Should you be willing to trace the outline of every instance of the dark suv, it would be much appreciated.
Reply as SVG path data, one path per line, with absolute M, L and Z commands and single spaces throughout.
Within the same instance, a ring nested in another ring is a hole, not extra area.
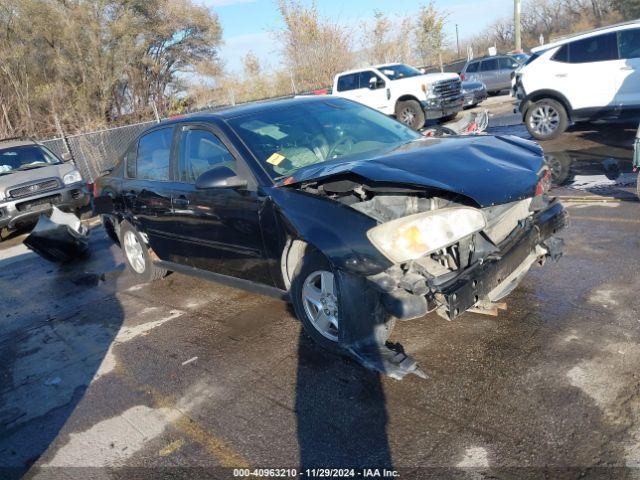
M 22 226 L 35 223 L 41 213 L 50 210 L 53 205 L 67 211 L 76 211 L 88 206 L 90 199 L 89 193 L 80 173 L 71 163 L 65 163 L 44 146 L 32 141 L 11 139 L 0 141 L 0 242 L 12 231 Z

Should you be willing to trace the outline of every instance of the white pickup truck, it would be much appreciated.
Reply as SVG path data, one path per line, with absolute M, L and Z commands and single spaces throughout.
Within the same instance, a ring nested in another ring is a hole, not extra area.
M 390 115 L 394 115 L 398 120 L 415 130 L 422 128 L 427 119 L 444 121 L 452 119 L 463 109 L 463 95 L 461 91 L 461 80 L 456 73 L 439 73 L 425 74 L 414 68 L 404 64 L 386 64 L 338 73 L 335 77 L 331 95 L 348 98 Z

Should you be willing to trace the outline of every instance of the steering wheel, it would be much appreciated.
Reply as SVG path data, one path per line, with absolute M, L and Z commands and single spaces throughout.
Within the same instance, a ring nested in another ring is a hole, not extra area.
M 338 148 L 339 147 L 343 145 L 349 145 L 349 151 L 352 149 L 354 144 L 352 139 L 349 137 L 342 137 L 332 146 L 327 154 L 326 158 L 328 159 L 332 159 L 334 158 L 334 154 Z

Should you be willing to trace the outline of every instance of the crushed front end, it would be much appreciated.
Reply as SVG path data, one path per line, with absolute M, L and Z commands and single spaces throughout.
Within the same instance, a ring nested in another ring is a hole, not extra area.
M 381 292 L 384 304 L 390 314 L 399 319 L 417 318 L 433 310 L 450 321 L 468 310 L 494 312 L 498 302 L 513 291 L 534 263 L 543 264 L 547 258 L 558 259 L 562 254 L 562 240 L 555 236 L 566 224 L 566 213 L 559 200 L 549 198 L 546 194 L 506 204 L 476 210 L 486 219 L 483 228 L 455 241 L 447 246 L 415 259 L 396 263 L 385 271 L 368 277 L 369 281 Z M 376 201 L 378 205 L 391 202 L 401 202 L 401 196 L 393 199 L 378 196 Z M 372 206 L 368 213 L 381 213 L 380 209 Z M 457 209 L 449 202 L 445 202 L 444 209 Z M 404 197 L 404 201 L 415 203 L 415 199 Z M 438 210 L 424 210 L 430 212 Z

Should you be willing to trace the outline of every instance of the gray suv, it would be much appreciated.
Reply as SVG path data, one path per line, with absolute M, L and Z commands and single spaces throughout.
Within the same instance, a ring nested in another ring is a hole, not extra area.
M 506 89 L 511 89 L 511 80 L 513 72 L 522 65 L 517 60 L 508 55 L 497 55 L 470 60 L 466 63 L 461 72 L 461 77 L 463 81 L 475 80 L 484 83 L 489 94 L 494 94 Z
M 11 232 L 22 226 L 36 223 L 40 213 L 49 211 L 53 205 L 65 211 L 78 211 L 90 204 L 90 196 L 86 184 L 73 164 L 64 162 L 44 146 L 32 141 L 10 139 L 0 141 L 0 242 Z

